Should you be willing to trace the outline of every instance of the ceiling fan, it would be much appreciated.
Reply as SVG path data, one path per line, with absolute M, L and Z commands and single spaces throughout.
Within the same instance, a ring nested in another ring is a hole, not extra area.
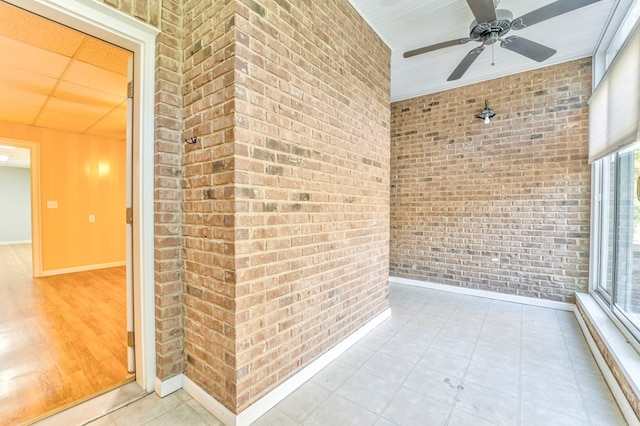
M 440 49 L 463 44 L 473 41 L 483 43 L 469 51 L 448 78 L 447 81 L 457 80 L 462 77 L 467 70 L 488 45 L 493 45 L 500 40 L 501 47 L 512 51 L 539 62 L 543 62 L 555 54 L 556 50 L 527 39 L 517 36 L 502 37 L 511 30 L 520 30 L 538 23 L 583 7 L 601 0 L 558 0 L 528 13 L 515 19 L 510 11 L 505 9 L 496 9 L 499 0 L 466 0 L 475 18 L 470 25 L 469 37 L 447 41 L 405 52 L 403 56 L 407 58 Z

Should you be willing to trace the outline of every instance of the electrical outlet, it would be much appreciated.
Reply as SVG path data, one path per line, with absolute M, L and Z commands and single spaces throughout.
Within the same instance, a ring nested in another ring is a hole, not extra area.
M 95 221 L 95 215 L 89 215 L 89 221 L 90 223 L 94 223 Z
M 47 208 L 52 209 L 54 209 L 58 208 L 58 202 L 54 200 L 53 201 L 49 200 L 48 202 L 47 200 Z

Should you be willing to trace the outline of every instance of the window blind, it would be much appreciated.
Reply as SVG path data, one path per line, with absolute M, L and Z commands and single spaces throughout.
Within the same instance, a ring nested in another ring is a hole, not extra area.
M 607 70 L 594 92 L 590 100 L 589 137 L 589 163 L 593 162 L 626 145 L 637 141 L 640 137 L 640 26 L 636 25 L 629 37 Z

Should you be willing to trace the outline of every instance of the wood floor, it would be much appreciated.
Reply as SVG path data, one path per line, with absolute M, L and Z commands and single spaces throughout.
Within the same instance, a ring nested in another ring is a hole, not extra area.
M 0 425 L 27 423 L 44 415 L 81 401 L 132 380 L 134 376 L 126 372 L 126 355 L 125 267 L 121 267 L 32 279 L 31 260 L 31 246 L 26 244 L 0 246 Z

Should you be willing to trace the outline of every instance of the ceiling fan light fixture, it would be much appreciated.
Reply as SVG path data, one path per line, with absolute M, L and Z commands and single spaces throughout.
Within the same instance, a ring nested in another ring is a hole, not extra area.
M 489 124 L 491 120 L 491 118 L 495 116 L 496 114 L 494 111 L 489 108 L 488 104 L 488 100 L 485 100 L 485 107 L 483 111 L 479 113 L 476 117 L 484 120 L 484 124 Z
M 556 50 L 528 39 L 516 36 L 504 37 L 510 30 L 520 30 L 600 1 L 602 0 L 557 0 L 514 19 L 512 11 L 505 9 L 498 9 L 499 0 L 466 0 L 474 18 L 469 27 L 469 37 L 442 42 L 404 52 L 403 57 L 407 58 L 436 50 L 464 44 L 470 41 L 481 43 L 479 47 L 472 49 L 462 60 L 447 79 L 448 82 L 460 79 L 483 51 L 485 46 L 492 45 L 492 53 L 497 42 L 501 42 L 499 46 L 503 48 L 538 62 L 545 61 L 555 54 Z M 492 57 L 491 65 L 495 62 Z

